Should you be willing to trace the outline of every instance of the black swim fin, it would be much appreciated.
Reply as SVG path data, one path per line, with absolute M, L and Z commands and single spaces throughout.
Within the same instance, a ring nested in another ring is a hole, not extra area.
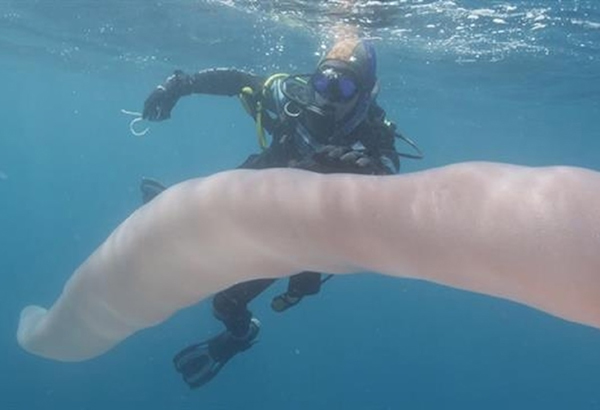
M 251 321 L 248 333 L 241 338 L 235 337 L 227 330 L 207 341 L 189 346 L 177 354 L 173 359 L 176 370 L 181 373 L 184 380 L 190 388 L 198 388 L 204 385 L 213 379 L 227 362 L 237 354 L 248 349 L 254 344 L 260 329 L 260 322 L 254 318 Z
M 143 177 L 140 186 L 140 190 L 142 194 L 142 200 L 145 205 L 165 190 L 167 188 L 163 184 L 153 179 Z

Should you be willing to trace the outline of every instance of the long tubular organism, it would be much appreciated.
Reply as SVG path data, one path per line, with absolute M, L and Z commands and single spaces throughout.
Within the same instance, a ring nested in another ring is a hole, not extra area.
M 600 328 L 600 172 L 570 167 L 533 168 L 491 163 L 465 163 L 399 176 L 322 175 L 298 170 L 280 169 L 259 171 L 235 170 L 178 184 L 132 214 L 76 271 L 51 309 L 31 306 L 22 311 L 17 340 L 26 351 L 45 357 L 65 361 L 77 361 L 99 356 L 138 330 L 161 323 L 177 311 L 235 283 L 263 277 L 282 277 L 305 270 L 333 273 L 377 272 L 392 276 L 421 279 L 519 302 L 568 320 Z

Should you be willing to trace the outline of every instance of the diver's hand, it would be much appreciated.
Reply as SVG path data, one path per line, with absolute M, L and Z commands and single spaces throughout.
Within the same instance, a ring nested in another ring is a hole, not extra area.
M 186 87 L 189 83 L 189 76 L 178 70 L 171 76 L 167 80 L 163 85 L 159 85 L 149 96 L 145 101 L 142 114 L 142 118 L 152 121 L 160 121 L 169 119 L 173 108 L 181 96 L 188 94 Z
M 328 169 L 328 172 L 344 172 L 364 174 L 382 174 L 386 173 L 381 164 L 378 160 L 371 157 L 363 150 L 356 150 L 349 147 L 330 145 L 326 145 L 314 154 L 313 158 L 314 162 Z
M 167 90 L 161 85 L 155 89 L 145 101 L 142 116 L 142 118 L 152 121 L 161 121 L 170 118 L 172 108 L 173 108 L 176 103 L 178 98 L 167 92 Z

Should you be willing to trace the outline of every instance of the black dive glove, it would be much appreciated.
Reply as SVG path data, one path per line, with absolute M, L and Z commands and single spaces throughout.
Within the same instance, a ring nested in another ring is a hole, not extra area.
M 172 76 L 168 77 L 166 82 L 162 85 L 159 85 L 149 96 L 145 101 L 142 118 L 152 121 L 161 121 L 170 118 L 172 110 L 180 97 L 190 93 L 190 76 L 177 69 Z
M 362 150 L 355 150 L 349 147 L 330 145 L 326 145 L 316 152 L 309 161 L 301 161 L 295 165 L 295 167 L 323 173 L 351 173 L 373 175 L 382 175 L 390 173 L 381 163 L 379 160 L 372 157 Z

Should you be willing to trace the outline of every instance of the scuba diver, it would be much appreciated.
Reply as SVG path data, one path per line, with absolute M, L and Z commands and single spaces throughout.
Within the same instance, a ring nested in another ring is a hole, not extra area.
M 400 157 L 421 158 L 421 153 L 412 141 L 398 133 L 394 124 L 386 119 L 385 111 L 375 102 L 379 87 L 376 75 L 376 58 L 374 48 L 366 41 L 356 38 L 338 41 L 319 62 L 314 73 L 306 75 L 275 74 L 268 77 L 256 75 L 235 69 L 208 69 L 190 75 L 178 70 L 154 90 L 145 101 L 142 119 L 160 121 L 170 118 L 171 112 L 179 98 L 192 94 L 207 94 L 239 97 L 247 111 L 255 120 L 261 152 L 250 156 L 238 169 L 259 169 L 281 167 L 299 168 L 321 173 L 349 173 L 377 175 L 396 174 L 400 166 Z M 216 318 L 225 324 L 226 330 L 211 339 L 185 348 L 174 357 L 175 368 L 191 388 L 197 388 L 212 380 L 226 363 L 237 354 L 250 348 L 255 342 L 261 325 L 248 308 L 248 304 L 274 282 L 274 279 L 260 279 L 237 284 L 217 294 L 213 299 L 213 311 Z M 286 292 L 274 298 L 271 304 L 273 311 L 282 312 L 297 304 L 306 296 L 317 294 L 324 282 L 332 277 L 316 272 L 302 272 L 290 277 Z M 166 188 L 152 179 L 143 179 L 141 187 L 145 202 L 149 201 Z M 400 138 L 415 150 L 415 155 L 396 152 L 395 138 Z M 267 134 L 271 136 L 269 144 Z

